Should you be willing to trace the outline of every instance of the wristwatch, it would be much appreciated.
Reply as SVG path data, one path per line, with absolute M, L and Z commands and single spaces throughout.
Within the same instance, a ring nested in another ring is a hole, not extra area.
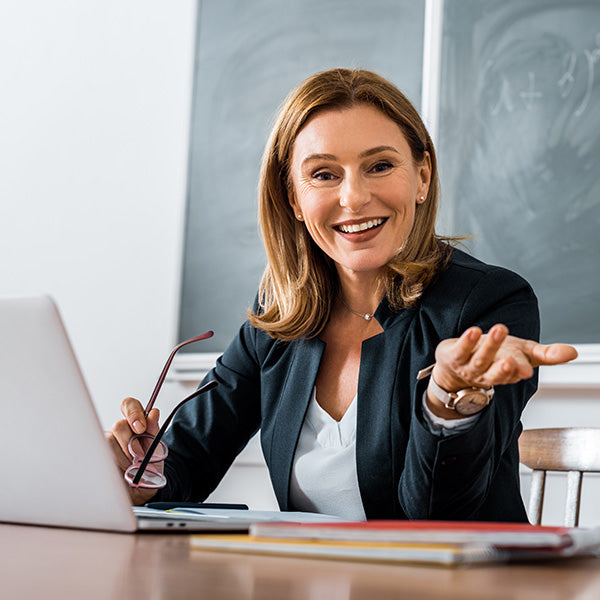
M 428 390 L 449 409 L 455 410 L 458 414 L 466 416 L 474 414 L 480 411 L 489 404 L 494 394 L 494 388 L 470 387 L 459 390 L 456 392 L 448 392 L 442 388 L 436 383 L 431 375 L 434 365 L 428 367 L 418 372 L 417 379 L 419 380 L 429 376 Z

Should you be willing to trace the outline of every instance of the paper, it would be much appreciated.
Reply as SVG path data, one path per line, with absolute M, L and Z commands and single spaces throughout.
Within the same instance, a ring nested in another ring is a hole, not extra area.
M 323 558 L 343 560 L 451 566 L 487 562 L 503 562 L 506 558 L 506 554 L 488 546 L 475 544 L 456 545 L 448 544 L 439 545 L 417 544 L 386 544 L 359 542 L 339 542 L 258 538 L 246 535 L 222 535 L 193 535 L 190 540 L 191 549 L 201 550 L 237 552 L 310 558 Z

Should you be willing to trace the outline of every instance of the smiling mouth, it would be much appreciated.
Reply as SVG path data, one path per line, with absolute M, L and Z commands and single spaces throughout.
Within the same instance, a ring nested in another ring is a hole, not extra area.
M 359 224 L 351 224 L 349 225 L 343 224 L 333 227 L 337 230 L 343 233 L 360 233 L 380 227 L 388 219 L 382 218 L 375 219 L 369 220 Z

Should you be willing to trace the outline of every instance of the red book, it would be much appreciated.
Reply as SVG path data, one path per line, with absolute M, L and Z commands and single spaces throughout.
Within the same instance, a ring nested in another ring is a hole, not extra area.
M 588 529 L 561 527 L 537 526 L 519 523 L 440 521 L 374 520 L 361 522 L 303 523 L 286 523 L 282 522 L 256 523 L 251 526 L 250 535 L 259 538 L 281 538 L 299 540 L 314 540 L 392 543 L 459 544 L 480 544 L 498 549 L 541 550 L 563 554 L 572 554 L 600 547 L 600 528 Z

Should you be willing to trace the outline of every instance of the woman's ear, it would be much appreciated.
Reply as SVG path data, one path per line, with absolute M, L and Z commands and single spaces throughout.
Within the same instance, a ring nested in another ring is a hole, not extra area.
M 425 151 L 423 160 L 418 168 L 419 181 L 417 197 L 417 204 L 424 203 L 427 197 L 431 179 L 431 173 L 432 169 L 431 164 L 431 158 L 429 152 Z
M 287 191 L 288 202 L 292 208 L 294 212 L 296 219 L 303 221 L 302 213 L 298 204 L 296 201 L 294 192 L 293 187 L 289 184 Z

